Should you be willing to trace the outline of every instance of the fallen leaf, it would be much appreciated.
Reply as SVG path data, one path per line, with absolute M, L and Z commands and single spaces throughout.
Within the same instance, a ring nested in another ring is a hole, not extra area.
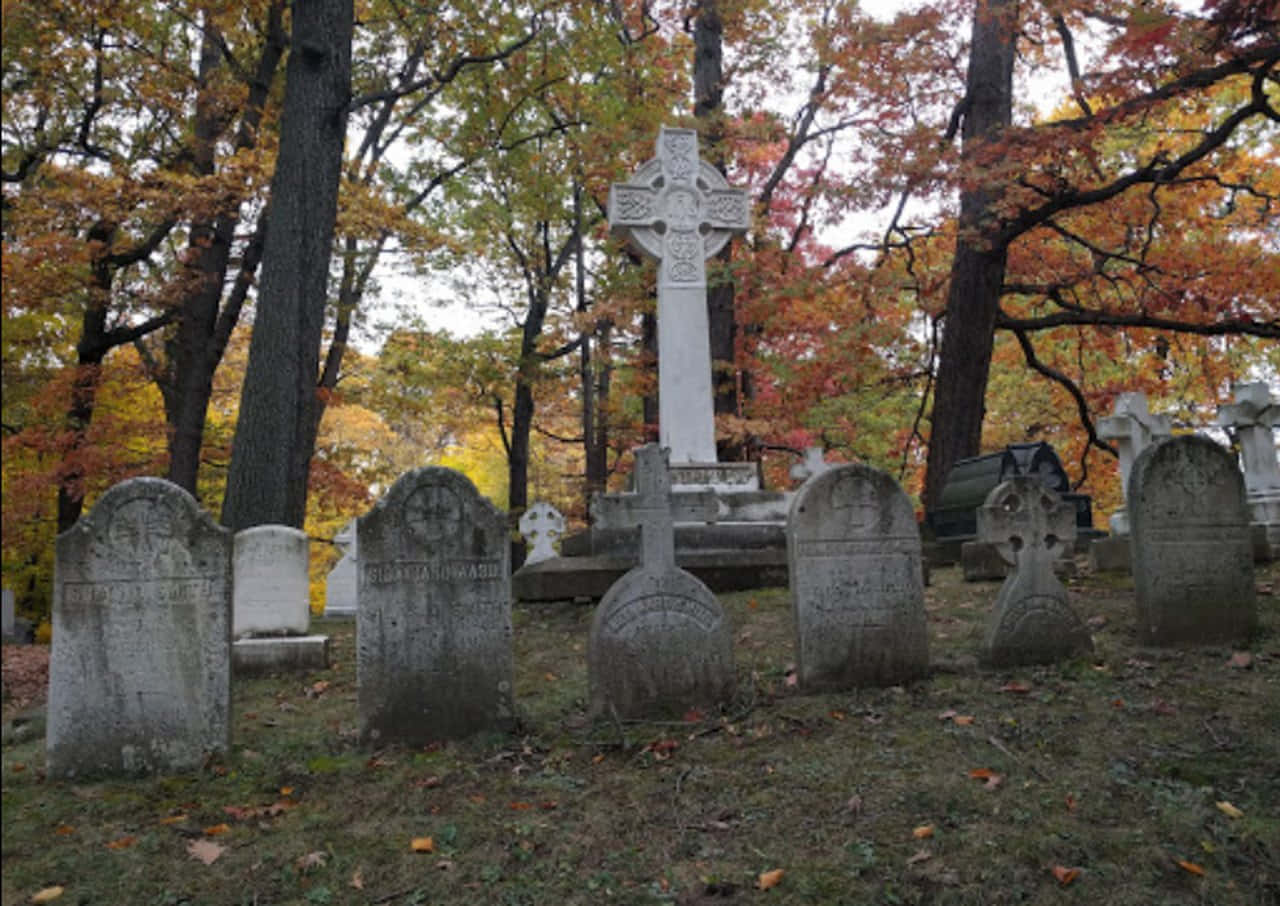
M 924 839 L 932 837 L 935 830 L 934 826 L 930 824 L 916 827 L 913 831 L 912 834 L 915 839 Z
M 1108 622 L 1106 615 L 1094 615 L 1085 620 L 1090 629 L 1099 630 L 1106 626 Z
M 1205 870 L 1199 864 L 1184 860 L 1178 860 L 1177 864 L 1187 872 L 1198 876 L 1202 876 L 1205 874 Z
M 784 685 L 788 687 L 794 687 L 798 686 L 798 675 L 792 670 L 790 670 L 785 674 Z
M 428 777 L 417 780 L 412 783 L 413 788 L 434 788 L 440 786 L 442 782 L 441 778 L 437 775 L 433 775 Z
M 476 794 L 468 797 L 469 801 L 475 804 L 482 804 L 486 801 L 486 797 L 481 794 Z
M 1228 662 L 1228 666 L 1233 669 L 1247 669 L 1253 666 L 1253 658 L 1252 654 L 1246 651 L 1234 652 Z
M 313 851 L 302 856 L 295 860 L 295 865 L 300 873 L 305 873 L 318 868 L 324 867 L 327 862 L 328 854 L 322 851 Z
M 554 682 L 558 680 L 557 675 L 549 671 L 544 674 L 544 680 L 548 682 Z
M 833 710 L 829 713 L 831 718 L 836 721 L 844 721 L 846 717 L 845 712 L 838 710 Z
M 1125 704 L 1124 700 L 1120 698 L 1116 698 L 1111 703 L 1113 708 L 1118 709 L 1125 709 Z
M 1238 819 L 1244 817 L 1244 813 L 1228 801 L 1217 801 L 1215 804 L 1219 811 L 1233 819 Z
M 204 828 L 204 832 L 206 835 L 213 836 L 224 834 L 230 831 L 230 826 L 225 823 L 219 824 Z
M 358 868 L 353 872 L 348 886 L 361 891 L 364 887 L 364 882 L 362 872 L 362 868 Z
M 1074 812 L 1076 809 L 1078 804 L 1076 799 L 1072 794 L 1068 794 L 1065 799 L 1066 805 L 1069 812 Z
M 34 904 L 43 904 L 51 902 L 61 896 L 64 892 L 64 887 L 60 886 L 52 886 L 43 889 L 34 894 L 31 898 L 30 902 Z
M 54 832 L 56 835 L 65 836 L 70 835 L 74 833 L 74 827 L 66 824 L 61 824 L 55 828 Z
M 989 790 L 994 789 L 999 786 L 1003 779 L 1001 775 L 989 769 L 983 768 L 975 769 L 968 771 L 971 778 L 985 781 L 984 787 Z
M 447 871 L 454 869 L 454 861 L 447 859 L 442 859 L 437 862 L 435 866 L 438 870 Z
M 546 811 L 555 810 L 558 806 L 558 802 L 554 800 L 547 800 L 539 803 L 539 809 Z
M 970 715 L 958 715 L 953 718 L 953 724 L 963 726 L 968 726 L 973 724 L 975 720 L 975 717 Z
M 308 697 L 317 697 L 323 694 L 329 687 L 330 682 L 322 680 L 316 682 L 310 686 L 307 692 Z
M 1058 865 L 1054 865 L 1051 870 L 1054 876 L 1062 886 L 1067 886 L 1079 876 L 1080 872 L 1079 868 L 1068 868 Z
M 418 853 L 430 853 L 434 851 L 434 841 L 432 837 L 425 837 L 413 838 L 411 842 L 411 851 Z
M 25 771 L 26 767 L 25 763 L 20 762 L 16 762 L 11 765 L 11 771 L 15 773 L 19 773 Z
M 171 825 L 181 823 L 187 820 L 187 814 L 178 814 L 162 818 L 158 821 L 163 825 Z
M 687 723 L 697 723 L 703 721 L 705 716 L 701 710 L 694 708 L 690 708 L 683 716 L 683 721 Z
M 1166 716 L 1171 716 L 1177 713 L 1176 707 L 1162 699 L 1157 699 L 1152 706 L 1152 710 L 1154 713 Z
M 597 764 L 603 761 L 606 757 L 604 753 L 599 753 L 592 757 L 592 763 Z
M 758 602 L 755 598 L 751 598 L 748 603 L 748 609 L 754 610 L 758 608 Z
M 906 864 L 910 865 L 925 861 L 926 861 L 932 857 L 932 853 L 926 849 L 922 849 L 915 853 L 906 860 Z
M 115 850 L 121 850 L 126 849 L 132 846 L 137 842 L 137 837 L 128 835 L 111 841 L 105 844 L 108 849 Z
M 294 791 L 294 787 L 290 786 L 284 786 L 279 789 L 280 794 L 286 797 L 291 796 Z
M 884 716 L 876 711 L 865 715 L 863 720 L 867 723 L 873 725 L 877 725 L 883 722 Z
M 1000 692 L 1023 694 L 1031 692 L 1032 686 L 1028 683 L 1017 681 L 1012 681 L 999 688 Z
M 859 815 L 861 813 L 863 806 L 863 798 L 859 795 L 855 794 L 849 798 L 846 804 L 847 809 L 855 815 Z
M 509 803 L 509 809 L 516 811 L 522 811 L 531 809 L 534 807 L 531 803 L 523 801 L 514 801 Z
M 759 875 L 757 886 L 759 890 L 768 890 L 778 885 L 785 873 L 785 869 L 775 869 L 773 870 L 764 872 Z
M 197 839 L 189 842 L 186 849 L 190 855 L 207 866 L 217 860 L 226 848 L 210 840 Z

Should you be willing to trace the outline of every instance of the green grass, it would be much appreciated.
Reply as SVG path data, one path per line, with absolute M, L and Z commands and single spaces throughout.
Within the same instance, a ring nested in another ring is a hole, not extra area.
M 43 740 L 13 741 L 3 751 L 3 903 L 20 904 L 50 884 L 66 888 L 58 903 L 133 904 L 687 904 L 1276 904 L 1280 894 L 1280 601 L 1275 567 L 1259 574 L 1262 629 L 1251 646 L 1252 667 L 1231 667 L 1231 649 L 1145 650 L 1134 642 L 1132 590 L 1123 583 L 1082 579 L 1071 586 L 1080 616 L 1099 618 L 1094 658 L 997 673 L 979 670 L 974 656 L 997 584 L 963 584 L 953 570 L 936 571 L 928 595 L 934 675 L 908 687 L 808 696 L 786 685 L 793 643 L 789 596 L 780 590 L 721 596 L 734 622 L 740 694 L 728 713 L 685 723 L 587 724 L 585 649 L 591 609 L 570 604 L 518 606 L 514 615 L 520 731 L 417 750 L 358 746 L 353 626 L 318 622 L 334 639 L 334 668 L 310 675 L 238 681 L 234 689 L 234 745 L 226 758 L 191 776 L 78 783 L 53 782 L 43 776 Z M 209 867 L 194 860 L 186 849 L 200 839 L 226 847 Z M 759 873 L 781 867 L 786 875 L 771 891 L 756 890 Z M 1054 865 L 1081 870 L 1066 887 L 1052 875 Z M 968 774 L 977 768 L 1001 775 L 993 789 Z M 430 836 L 434 852 L 413 853 L 411 839 Z M 1216 806 L 1227 801 L 1244 813 L 1234 820 Z M 210 837 L 204 830 L 225 823 L 230 830 Z M 1000 691 L 1014 681 L 1029 691 Z

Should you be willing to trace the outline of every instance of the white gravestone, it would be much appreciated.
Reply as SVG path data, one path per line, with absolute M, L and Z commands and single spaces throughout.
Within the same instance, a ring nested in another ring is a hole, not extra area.
M 659 432 L 661 445 L 669 449 L 671 464 L 716 462 L 716 453 L 706 292 L 705 259 L 719 252 L 734 233 L 744 233 L 749 225 L 749 198 L 744 191 L 730 188 L 717 170 L 699 159 L 697 131 L 661 127 L 655 157 L 640 167 L 629 182 L 612 185 L 607 210 L 612 231 L 642 253 L 658 261 Z
M 525 564 L 532 564 L 556 557 L 557 553 L 553 545 L 564 534 L 565 522 L 563 515 L 551 504 L 544 502 L 537 502 L 527 509 L 519 521 L 519 527 L 521 534 L 530 545 L 525 560 Z
M 513 671 L 509 540 L 505 516 L 483 497 L 464 475 L 444 467 L 425 467 L 404 474 L 370 512 L 357 521 L 360 578 L 357 629 L 358 700 L 363 738 L 370 742 L 401 742 L 416 746 L 466 736 L 485 729 L 506 729 L 513 723 Z
M 1233 455 L 1209 439 L 1195 435 L 1178 437 L 1147 448 L 1134 463 L 1127 494 L 1132 524 L 1133 566 L 1140 641 L 1145 644 L 1167 645 L 1239 642 L 1247 638 L 1258 623 L 1251 537 L 1243 480 Z
M 1069 604 L 1066 590 L 1055 574 L 1054 565 L 1072 545 L 1076 534 L 1075 508 L 1036 479 L 1023 476 L 1002 483 L 990 492 L 977 514 L 979 536 L 991 542 L 1001 558 L 1012 567 L 999 592 L 983 645 L 982 660 L 993 668 L 1046 663 L 1093 651 L 1090 633 Z
M 1235 402 L 1219 407 L 1217 425 L 1234 430 L 1240 450 L 1248 505 L 1250 509 L 1252 522 L 1263 526 L 1269 545 L 1280 548 L 1280 472 L 1274 430 L 1280 423 L 1280 403 L 1273 401 L 1267 383 L 1254 382 L 1235 386 Z
M 675 565 L 674 530 L 670 505 L 671 485 L 666 451 L 651 443 L 636 450 L 634 515 L 641 529 L 641 564 L 618 579 L 603 597 L 594 614 L 588 642 L 588 674 L 592 714 L 627 719 L 682 714 L 693 708 L 714 708 L 731 700 L 735 687 L 731 627 L 716 597 L 699 579 Z
M 812 690 L 895 684 L 924 675 L 929 667 L 920 538 L 911 502 L 888 474 L 860 463 L 835 467 L 809 479 L 795 495 L 787 523 L 788 560 L 797 638 L 797 670 L 801 687 Z
M 1099 418 L 1097 425 L 1098 437 L 1113 442 L 1118 454 L 1122 498 L 1126 490 L 1133 462 L 1146 447 L 1171 436 L 1171 423 L 1168 415 L 1154 415 L 1149 412 L 1146 396 L 1140 392 L 1120 393 L 1115 402 L 1112 415 Z M 1109 522 L 1112 533 L 1117 536 L 1128 536 L 1130 531 L 1127 507 L 1123 505 L 1111 515 Z
M 340 560 L 331 570 L 326 579 L 326 599 L 324 615 L 327 618 L 352 618 L 357 614 L 358 566 L 358 550 L 356 538 L 356 524 L 354 519 L 334 536 L 333 541 L 342 553 Z
M 309 597 L 309 540 L 303 531 L 283 525 L 262 525 L 239 531 L 234 538 L 234 606 L 233 633 L 236 639 L 253 635 L 303 635 L 308 631 L 310 618 Z
M 50 776 L 59 777 L 196 769 L 210 753 L 227 750 L 230 739 L 230 682 L 232 535 L 209 517 L 186 491 L 160 478 L 136 478 L 113 486 L 77 524 L 58 537 L 56 544 L 46 759 Z

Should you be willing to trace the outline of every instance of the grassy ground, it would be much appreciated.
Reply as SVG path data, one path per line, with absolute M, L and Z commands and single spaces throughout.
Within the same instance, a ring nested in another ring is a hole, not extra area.
M 933 676 L 907 687 L 809 697 L 787 683 L 793 643 L 789 598 L 782 590 L 722 596 L 734 622 L 741 694 L 732 712 L 678 723 L 590 726 L 584 720 L 586 638 L 591 608 L 566 604 L 515 609 L 517 697 L 524 716 L 521 732 L 420 749 L 363 750 L 357 745 L 353 625 L 317 623 L 334 637 L 335 665 L 322 673 L 235 683 L 233 751 L 194 776 L 62 784 L 43 777 L 43 739 L 13 733 L 3 751 L 3 903 L 23 904 L 44 887 L 61 886 L 60 904 L 593 904 L 597 903 L 1276 904 L 1280 901 L 1280 585 L 1275 566 L 1259 574 L 1262 630 L 1244 655 L 1225 647 L 1157 651 L 1136 646 L 1130 583 L 1087 578 L 1072 583 L 1073 603 L 1095 629 L 1096 656 L 1050 667 L 986 673 L 973 659 L 997 585 L 962 583 L 954 570 L 937 571 L 928 594 Z M 773 889 L 760 889 L 760 876 L 783 869 Z

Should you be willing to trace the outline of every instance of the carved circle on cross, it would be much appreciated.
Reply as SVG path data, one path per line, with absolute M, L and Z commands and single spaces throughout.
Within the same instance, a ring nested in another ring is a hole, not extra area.
M 441 484 L 430 484 L 418 488 L 409 495 L 404 504 L 404 521 L 411 534 L 425 542 L 437 542 L 448 539 L 456 539 L 462 518 L 462 506 L 453 490 Z

